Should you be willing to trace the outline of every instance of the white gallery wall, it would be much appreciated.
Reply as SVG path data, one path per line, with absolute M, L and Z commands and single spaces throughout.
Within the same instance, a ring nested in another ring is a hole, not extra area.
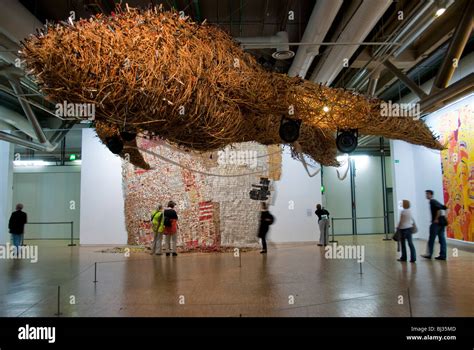
M 13 209 L 12 204 L 13 171 L 13 148 L 12 144 L 0 140 L 0 244 L 4 244 L 10 241 L 10 235 L 8 231 L 8 220 Z
M 81 210 L 80 221 L 81 225 L 80 240 L 80 245 L 123 245 L 127 243 L 127 235 L 125 227 L 124 206 L 124 200 L 122 186 L 122 170 L 120 158 L 109 151 L 98 139 L 94 129 L 82 129 L 82 158 L 81 181 Z
M 13 200 L 12 204 L 21 203 L 24 205 L 24 210 L 28 215 L 28 223 L 25 228 L 25 239 L 70 239 L 71 224 L 31 224 L 34 222 L 73 222 L 73 238 L 79 237 L 80 211 L 80 186 L 81 170 L 80 166 L 45 166 L 47 167 L 27 168 L 23 168 L 15 167 L 13 178 Z
M 347 169 L 347 175 L 343 178 L 346 173 L 347 165 L 344 165 L 339 168 L 331 167 L 324 167 L 323 172 L 323 182 L 325 190 L 324 197 L 324 206 L 329 212 L 331 218 L 351 218 L 352 216 L 350 175 Z M 352 234 L 352 225 L 350 220 L 336 220 L 333 227 L 335 234 Z M 340 176 L 344 180 L 340 180 L 337 175 L 337 169 L 339 172 Z
M 280 181 L 275 182 L 275 203 L 269 209 L 276 219 L 270 230 L 268 240 L 274 242 L 290 242 L 313 241 L 319 240 L 319 231 L 317 223 L 317 218 L 314 213 L 316 204 L 321 202 L 321 178 L 320 174 L 313 177 L 309 177 L 302 164 L 302 163 L 292 158 L 287 147 L 285 147 L 282 159 L 282 175 Z
M 356 212 L 358 218 L 379 217 L 372 219 L 357 219 L 357 230 L 358 234 L 375 234 L 384 232 L 383 206 L 381 158 L 379 156 L 357 155 L 352 156 L 355 162 L 355 172 L 354 176 L 355 186 Z M 341 220 L 344 218 L 352 218 L 352 212 L 351 203 L 350 172 L 342 181 L 338 178 L 336 170 L 339 170 L 340 177 L 344 176 L 347 166 L 344 165 L 339 168 L 329 167 L 324 167 L 323 180 L 325 191 L 324 197 L 326 207 L 333 218 L 338 218 L 334 222 L 334 227 L 335 235 L 341 234 L 342 235 L 352 234 L 352 225 L 351 220 Z M 392 188 L 391 157 L 385 157 L 386 173 L 386 188 Z

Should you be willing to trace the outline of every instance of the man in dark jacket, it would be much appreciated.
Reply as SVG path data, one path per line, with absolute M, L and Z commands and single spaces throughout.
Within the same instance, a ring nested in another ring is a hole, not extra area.
M 24 227 L 27 222 L 27 214 L 22 211 L 23 205 L 20 203 L 16 205 L 16 211 L 12 213 L 9 222 L 9 231 L 11 235 L 12 233 L 13 244 L 16 248 L 16 252 L 19 252 L 19 248 L 22 243 L 22 239 L 24 232 Z
M 273 216 L 268 210 L 267 204 L 264 202 L 261 203 L 262 208 L 260 221 L 260 225 L 259 229 L 258 236 L 262 241 L 262 251 L 259 253 L 265 254 L 267 253 L 267 249 L 266 236 L 269 230 L 269 226 L 273 224 L 274 220 Z
M 434 192 L 430 190 L 425 191 L 426 197 L 429 201 L 431 214 L 431 221 L 429 237 L 428 244 L 428 251 L 426 255 L 421 256 L 431 260 L 434 249 L 434 243 L 437 236 L 440 244 L 440 255 L 434 259 L 441 260 L 446 260 L 447 256 L 447 247 L 445 233 L 445 226 L 442 219 L 446 219 L 441 214 L 441 210 L 445 210 L 448 208 L 433 198 Z

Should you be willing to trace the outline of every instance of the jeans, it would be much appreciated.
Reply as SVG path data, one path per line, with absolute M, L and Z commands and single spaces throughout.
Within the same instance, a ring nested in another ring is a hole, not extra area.
M 12 243 L 16 248 L 16 254 L 18 254 L 20 247 L 22 243 L 22 234 L 12 234 Z
M 327 245 L 329 240 L 329 220 L 327 219 L 322 219 L 319 221 L 320 237 L 319 243 L 325 245 Z
M 161 232 L 156 232 L 152 246 L 152 254 L 161 254 L 162 252 L 162 245 L 163 233 Z M 159 249 L 156 249 L 157 248 Z
M 406 243 L 407 241 L 410 251 L 410 261 L 416 261 L 416 251 L 413 243 L 412 236 L 412 230 L 413 229 L 410 228 L 406 229 L 401 229 L 400 232 L 400 239 L 401 249 L 402 253 L 400 259 L 403 260 L 407 260 L 407 256 Z
M 446 259 L 447 255 L 447 250 L 446 239 L 444 230 L 444 226 L 440 226 L 440 225 L 436 223 L 432 223 L 430 226 L 430 231 L 428 243 L 428 256 L 431 257 L 433 253 L 434 249 L 434 244 L 437 236 L 440 244 L 440 252 L 439 256 L 444 259 Z
M 176 253 L 177 235 L 177 233 L 173 233 L 175 234 L 166 234 L 165 237 L 165 249 L 167 253 L 171 252 Z

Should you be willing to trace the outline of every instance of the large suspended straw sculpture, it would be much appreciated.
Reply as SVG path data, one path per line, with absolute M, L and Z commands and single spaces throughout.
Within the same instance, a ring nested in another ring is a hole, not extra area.
M 360 134 L 377 135 L 438 149 L 443 148 L 422 121 L 409 118 L 381 117 L 380 101 L 349 92 L 266 71 L 227 34 L 216 26 L 194 23 L 175 12 L 165 12 L 155 8 L 143 11 L 128 8 L 109 17 L 98 15 L 88 20 L 50 25 L 45 33 L 27 38 L 21 53 L 31 74 L 35 76 L 43 92 L 55 103 L 92 103 L 96 105 L 95 127 L 102 142 L 124 130 L 160 137 L 177 146 L 199 151 L 215 150 L 232 143 L 255 141 L 266 145 L 283 143 L 279 136 L 280 121 L 282 116 L 302 121 L 298 149 L 323 165 L 337 165 L 335 135 L 337 130 L 358 129 Z M 129 152 L 130 161 L 139 167 L 148 168 L 133 140 L 126 142 L 121 157 Z

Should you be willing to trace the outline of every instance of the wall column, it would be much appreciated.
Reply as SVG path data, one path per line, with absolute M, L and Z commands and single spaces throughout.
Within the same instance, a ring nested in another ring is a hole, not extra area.
M 14 148 L 13 144 L 2 141 L 0 141 L 0 244 L 4 244 L 9 241 L 8 222 L 12 209 L 13 178 L 13 152 Z

